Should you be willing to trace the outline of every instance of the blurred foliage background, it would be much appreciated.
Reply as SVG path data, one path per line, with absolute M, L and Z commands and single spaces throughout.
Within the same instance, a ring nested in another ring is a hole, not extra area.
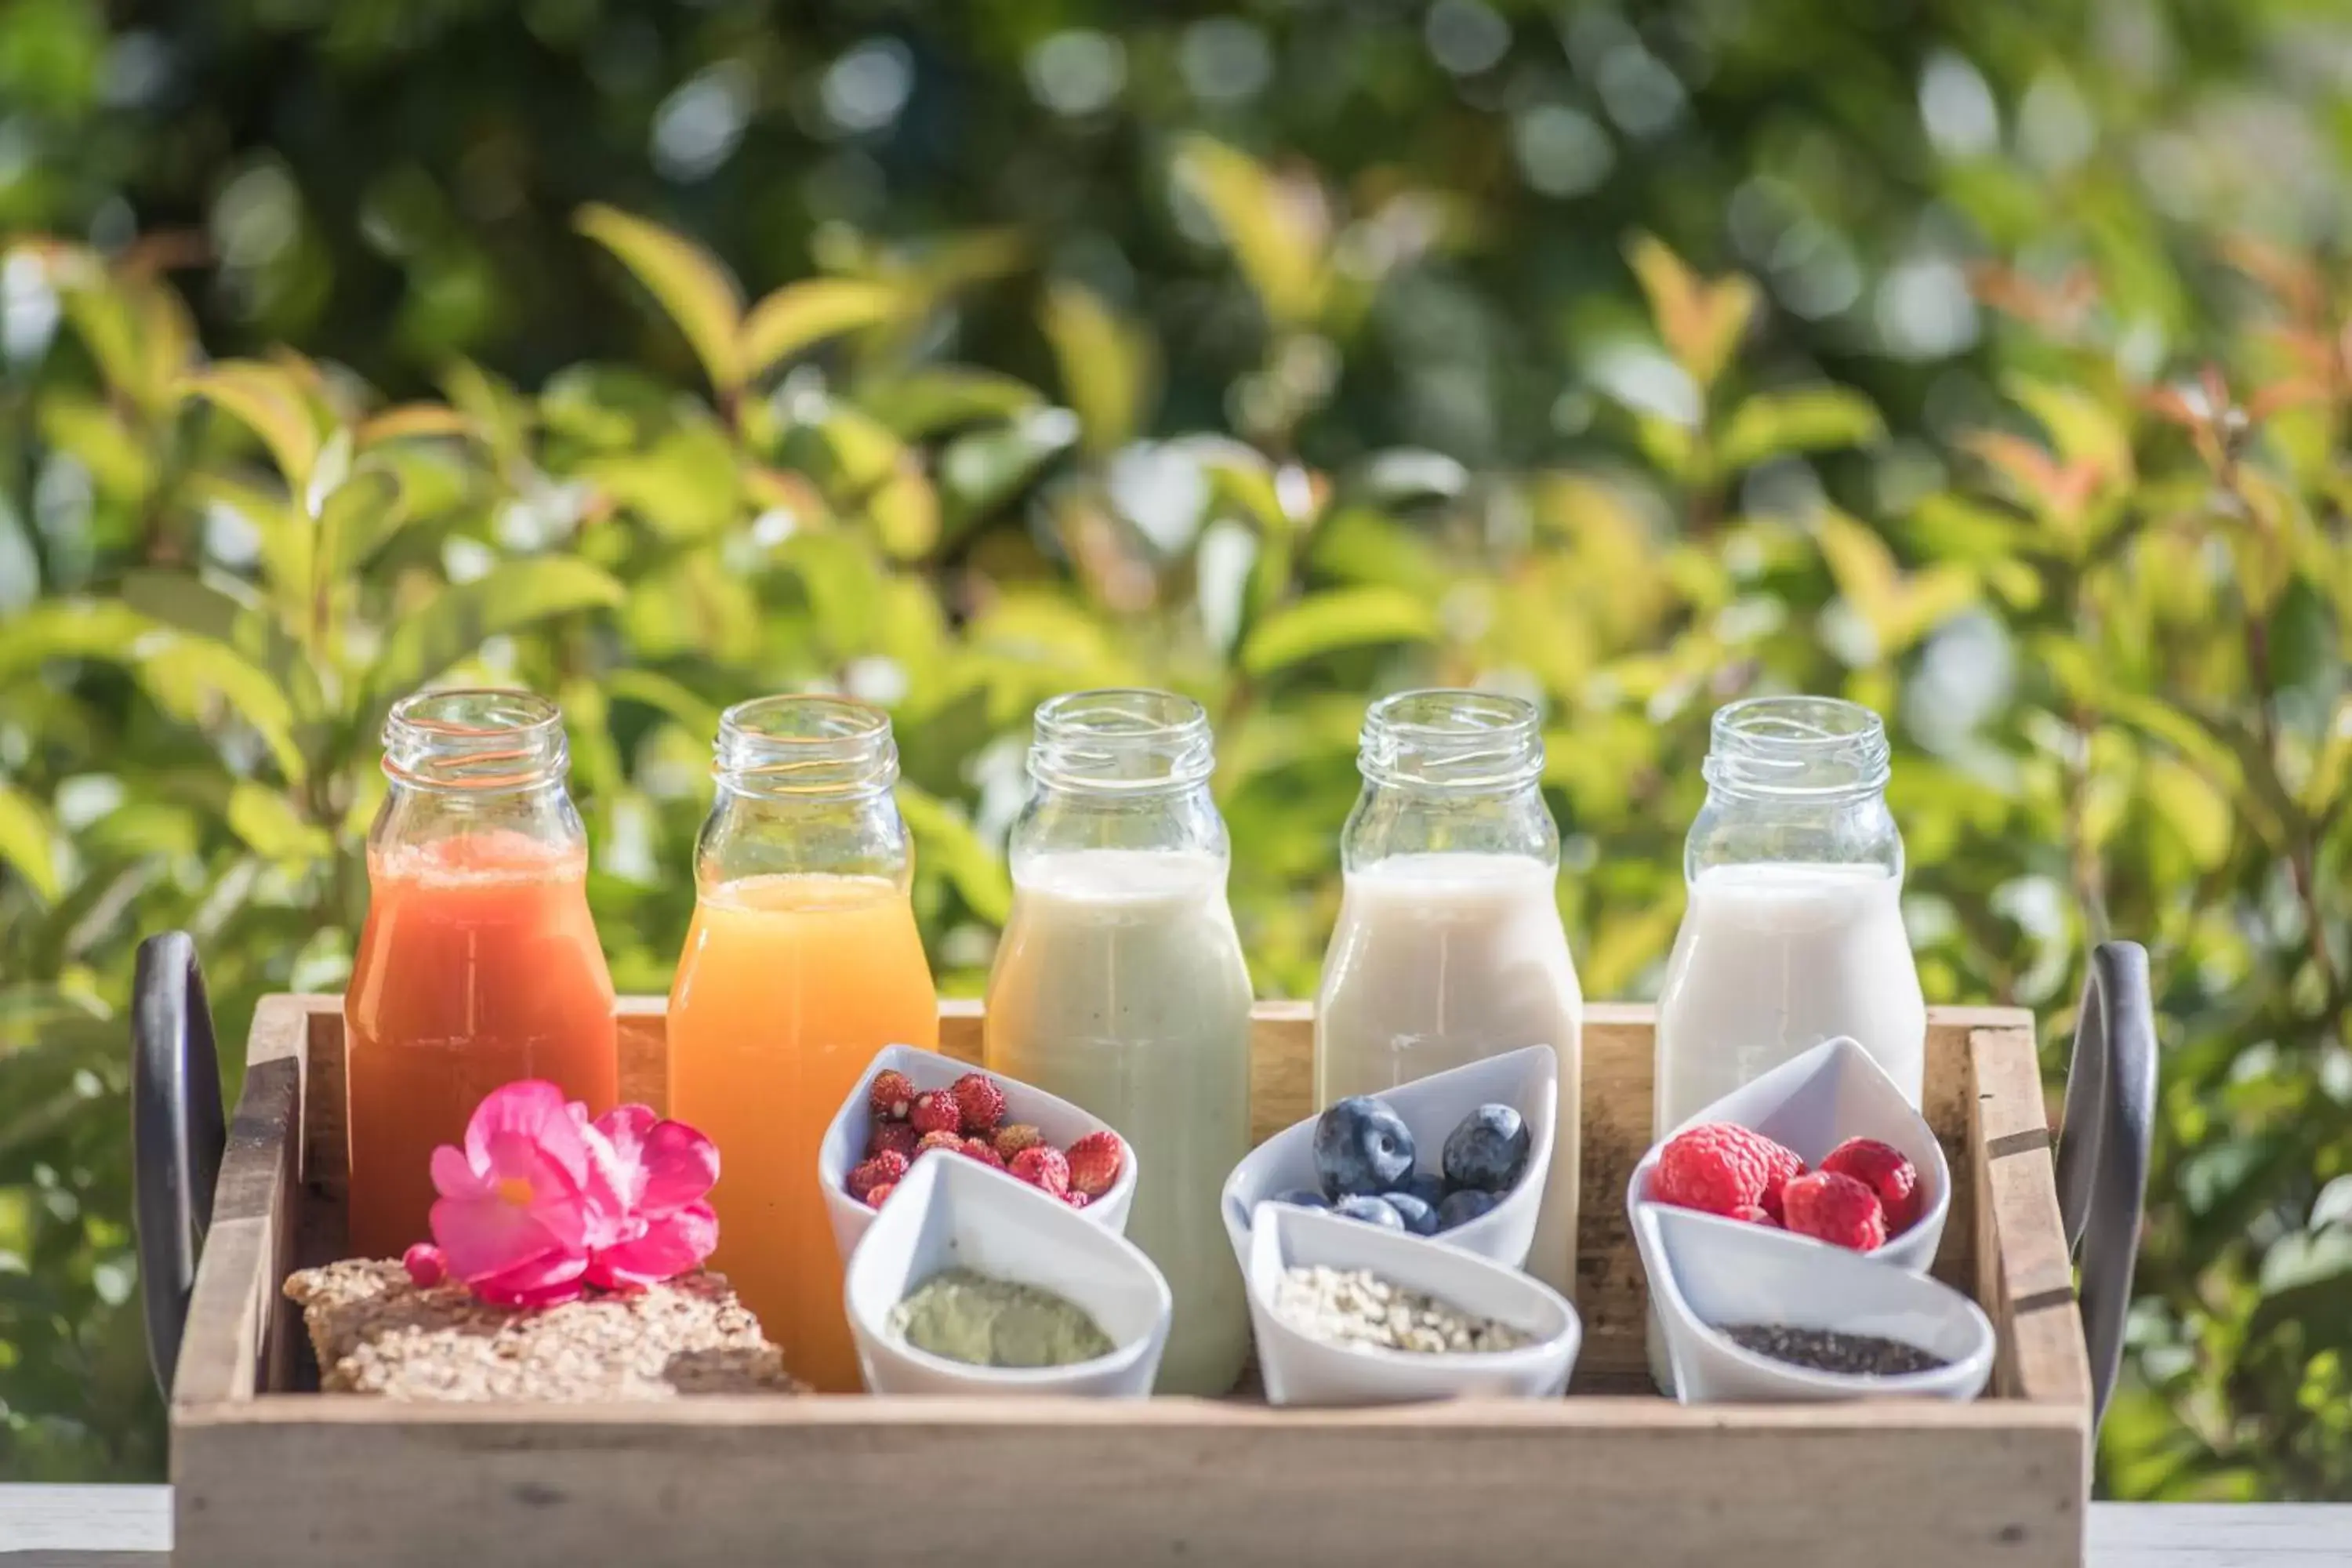
M 2352 1495 L 2352 932 L 2346 432 L 2352 399 L 2344 242 L 2352 10 L 2298 0 L 2055 0 L 2043 5 L 1324 0 L 1139 7 L 1083 0 L 791 7 L 759 0 L 216 0 L 201 6 L 15 0 L 0 16 L 0 1478 L 135 1479 L 163 1469 L 129 1250 L 122 1008 L 136 940 L 174 925 L 197 933 L 228 1040 L 265 990 L 339 986 L 361 910 L 380 717 L 403 690 L 453 677 L 529 682 L 564 702 L 596 855 L 593 896 L 621 985 L 662 991 L 686 921 L 717 710 L 751 692 L 831 686 L 887 704 L 899 726 L 927 940 L 949 989 L 977 990 L 1008 895 L 1001 861 L 1032 704 L 1074 686 L 1148 681 L 1199 695 L 1218 721 L 1236 911 L 1266 994 L 1307 994 L 1336 906 L 1336 846 L 1365 697 L 1412 682 L 1487 683 L 1541 704 L 1566 861 L 1559 895 L 1590 995 L 1647 994 L 1681 913 L 1680 851 L 1714 705 L 1760 689 L 1843 692 L 1889 716 L 1911 872 L 1906 910 L 1931 997 L 2032 1006 L 2060 1065 L 2087 942 L 2116 933 L 2149 943 L 2166 1025 L 2162 1116 L 2127 1372 L 2099 1455 L 2106 1496 L 2261 1500 Z

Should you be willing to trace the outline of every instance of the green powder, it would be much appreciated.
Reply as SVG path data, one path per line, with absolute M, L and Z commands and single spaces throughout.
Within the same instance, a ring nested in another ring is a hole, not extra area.
M 1115 1345 L 1086 1311 L 1057 1294 L 1030 1286 L 993 1279 L 958 1267 L 930 1277 L 892 1310 L 889 1328 L 917 1348 L 949 1360 L 997 1368 L 1034 1368 L 1066 1365 L 1108 1354 Z

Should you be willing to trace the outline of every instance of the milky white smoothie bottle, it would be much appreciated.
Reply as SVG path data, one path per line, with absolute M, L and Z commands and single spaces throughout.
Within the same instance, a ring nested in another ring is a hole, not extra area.
M 1159 1265 L 1173 1293 L 1173 1320 L 1156 1388 L 1162 1394 L 1218 1394 L 1231 1390 L 1242 1372 L 1249 1338 L 1244 1289 L 1218 1208 L 1223 1179 L 1249 1150 L 1250 980 L 1226 900 L 1229 841 L 1207 787 L 1214 760 L 1208 720 L 1197 702 L 1160 691 L 1102 690 L 1057 697 L 1037 709 L 1029 766 L 1035 792 L 1011 835 L 1013 903 L 987 986 L 984 1039 L 985 1066 L 1072 1100 L 1117 1128 L 1134 1149 L 1139 1176 L 1126 1234 Z
M 1899 908 L 1905 850 L 1884 795 L 1889 774 L 1889 742 L 1878 715 L 1851 701 L 1811 697 L 1768 697 L 1730 704 L 1716 713 L 1704 772 L 1709 793 L 1685 844 L 1688 901 L 1657 1005 L 1654 1125 L 1662 1134 L 1770 1068 L 1832 1037 L 1853 1036 L 1916 1106 L 1922 1095 L 1926 1028 L 1924 1000 Z M 1664 1386 L 1664 1364 L 1653 1333 L 1652 1364 Z
M 1362 727 L 1359 762 L 1364 787 L 1342 833 L 1343 902 L 1325 961 L 1315 1020 L 1316 1102 L 1375 1092 L 1474 1061 L 1539 1043 L 1555 1047 L 1559 1068 L 1556 1143 L 1528 1271 L 1566 1293 L 1573 1291 L 1579 1195 L 1581 994 L 1556 902 L 1559 834 L 1539 794 L 1544 752 L 1534 708 L 1515 699 L 1459 689 L 1405 692 L 1375 702 Z

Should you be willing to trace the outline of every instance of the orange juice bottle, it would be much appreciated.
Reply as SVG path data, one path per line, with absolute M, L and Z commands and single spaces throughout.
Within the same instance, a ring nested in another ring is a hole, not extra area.
M 345 1002 L 350 1249 L 358 1257 L 392 1258 L 427 1236 L 435 1146 L 461 1143 L 469 1115 L 491 1089 L 520 1079 L 547 1079 L 601 1115 L 618 1098 L 614 989 L 585 899 L 585 833 L 565 789 L 567 746 L 556 707 L 523 691 L 458 689 L 420 693 L 395 705 L 385 726 L 383 767 L 393 785 L 369 836 L 371 901 Z
M 892 1042 L 937 1048 L 936 994 L 908 899 L 911 862 L 906 829 L 891 795 L 898 757 L 887 716 L 866 704 L 830 697 L 773 697 L 737 705 L 723 716 L 717 744 L 718 798 L 697 847 L 698 905 L 671 993 L 667 1022 L 669 1114 L 703 1131 L 720 1149 L 720 1176 L 712 1196 L 720 1225 L 712 1267 L 724 1272 L 796 1374 L 824 1392 L 856 1392 L 861 1381 L 843 1306 L 843 1276 L 816 1173 L 822 1134 L 877 1049 Z

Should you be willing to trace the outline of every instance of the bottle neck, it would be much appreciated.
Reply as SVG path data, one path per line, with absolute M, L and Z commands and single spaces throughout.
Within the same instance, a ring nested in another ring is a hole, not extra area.
M 1559 835 L 1539 793 L 1545 753 L 1536 710 L 1521 700 L 1467 689 L 1432 689 L 1401 693 L 1378 700 L 1368 710 L 1360 741 L 1359 767 L 1365 785 L 1342 833 L 1342 868 L 1352 873 L 1402 855 L 1448 854 L 1513 857 L 1558 866 Z
M 898 772 L 897 745 L 886 713 L 866 703 L 824 695 L 761 698 L 727 710 L 714 744 L 715 799 L 698 846 L 698 879 L 705 889 L 753 877 L 828 877 L 879 879 L 905 891 L 911 882 L 911 857 L 907 832 L 892 792 Z
M 1144 689 L 1106 689 L 1068 694 L 1042 704 L 1036 711 L 1028 766 L 1035 789 L 1011 837 L 1015 879 L 1025 878 L 1040 857 L 1087 851 L 1202 855 L 1223 860 L 1229 856 L 1228 837 L 1208 786 L 1214 767 L 1213 742 L 1205 712 L 1197 702 L 1173 693 Z
M 1876 713 L 1842 700 L 1799 696 L 1756 699 L 1729 705 L 1716 713 L 1703 773 L 1709 785 L 1707 799 L 1686 843 L 1685 869 L 1691 879 L 1717 867 L 1778 864 L 1854 868 L 1900 877 L 1904 864 L 1903 845 L 1885 795 L 1890 772 L 1888 738 Z
M 492 689 L 453 689 L 416 693 L 394 705 L 384 725 L 383 768 L 391 786 L 369 835 L 371 857 L 379 866 L 450 863 L 446 868 L 482 877 L 508 868 L 520 874 L 544 875 L 551 863 L 570 866 L 585 845 L 584 828 L 567 792 L 568 750 L 559 710 L 548 700 L 525 691 Z M 460 838 L 479 840 L 462 851 L 444 842 Z

